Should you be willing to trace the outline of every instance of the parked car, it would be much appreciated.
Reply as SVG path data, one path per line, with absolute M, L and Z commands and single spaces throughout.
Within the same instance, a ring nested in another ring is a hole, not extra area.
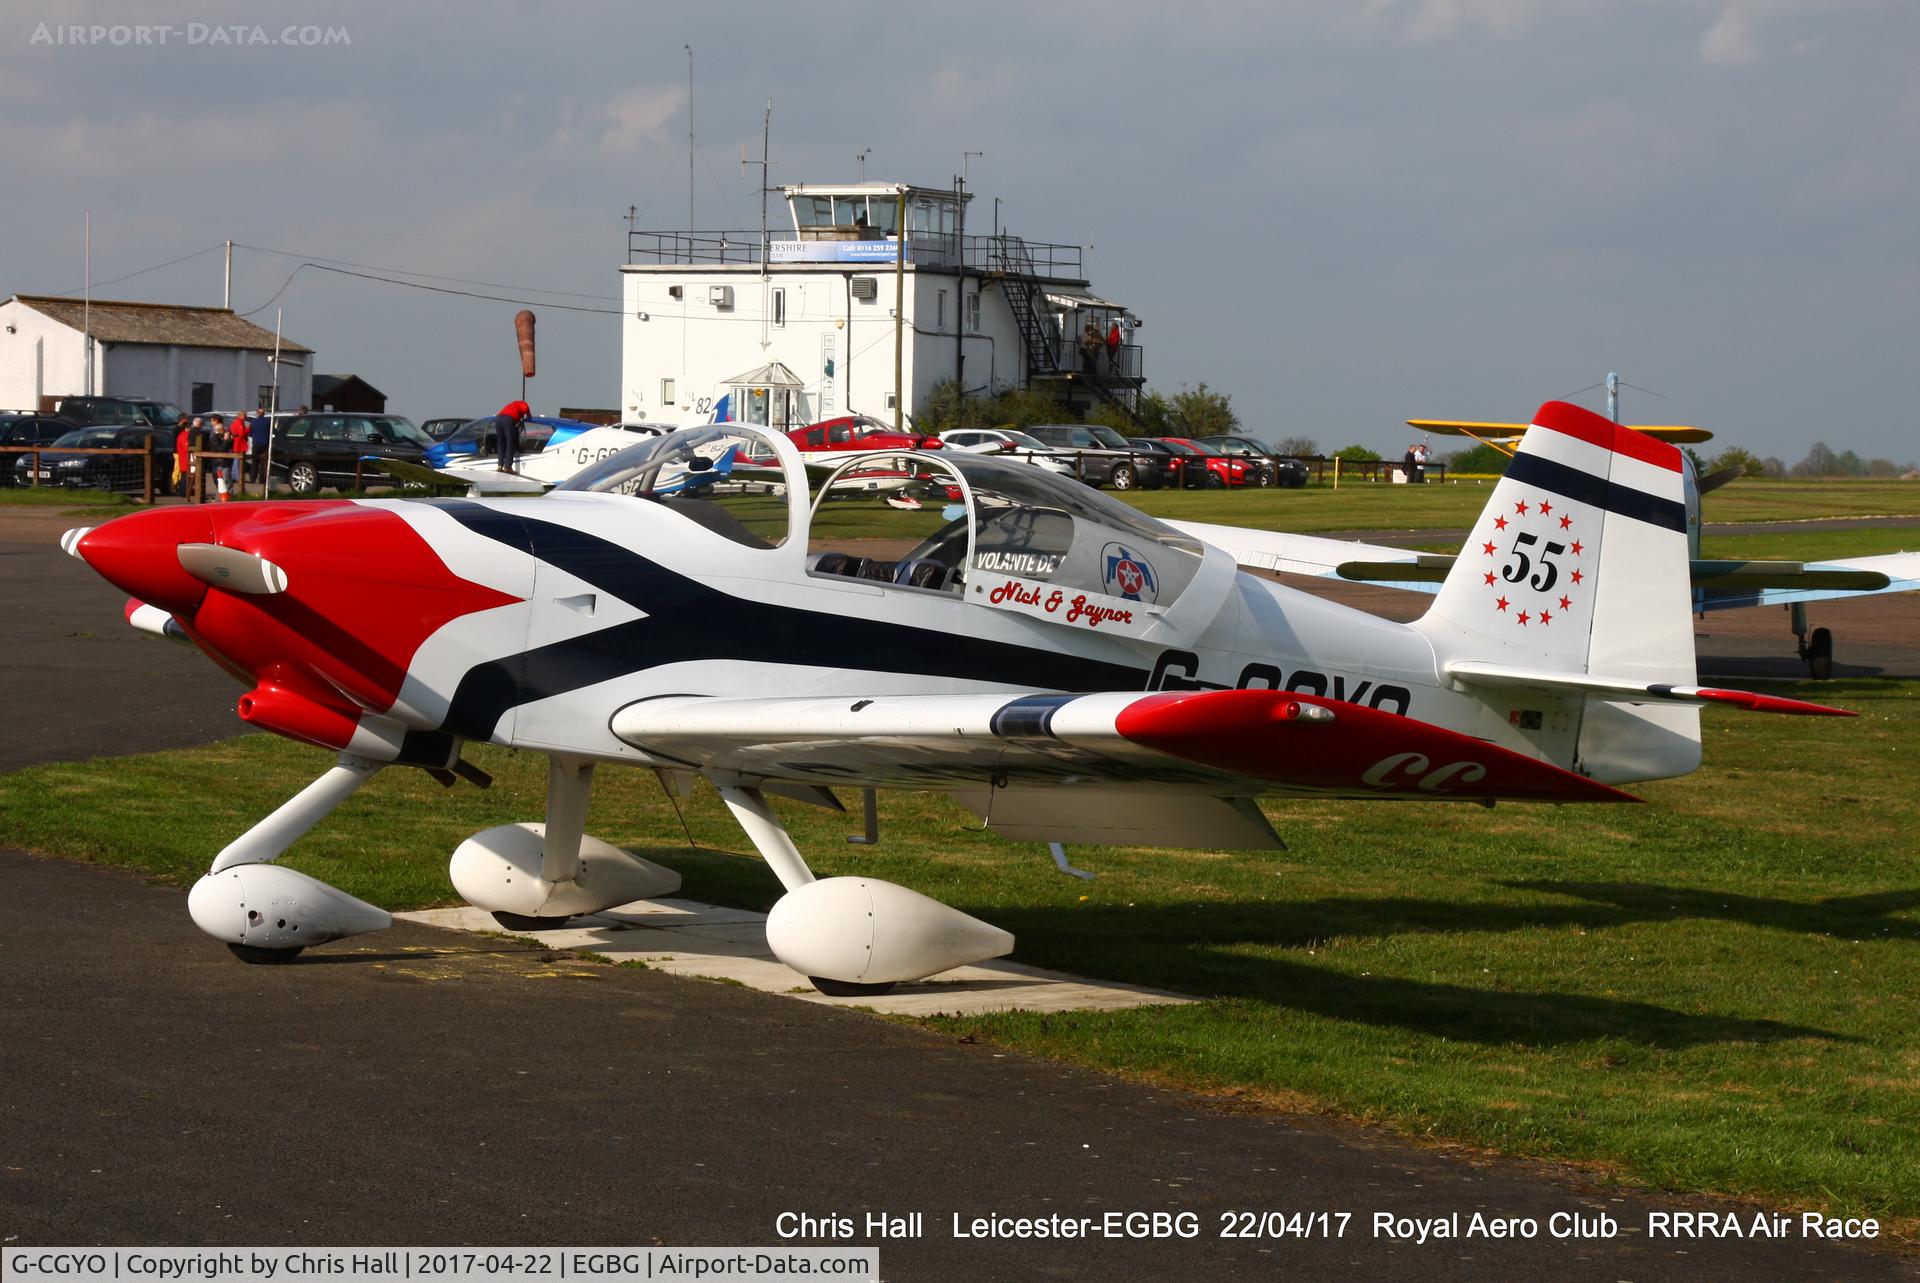
M 76 427 L 74 423 L 54 417 L 20 412 L 0 412 L 0 447 L 25 447 L 49 445 Z M 29 455 L 0 455 L 0 486 L 15 485 L 16 476 L 24 478 Z
M 435 440 L 444 440 L 464 425 L 474 420 L 467 417 L 441 417 L 427 420 L 419 425 L 422 431 Z
M 291 491 L 300 495 L 314 495 L 324 484 L 344 488 L 354 486 L 358 465 L 361 485 L 393 484 L 392 476 L 380 467 L 379 460 L 386 457 L 424 465 L 427 449 L 436 443 L 404 416 L 380 414 L 322 412 L 293 416 L 274 425 L 272 467 L 276 478 L 284 478 Z
M 1024 432 L 1008 429 L 958 429 L 941 434 L 941 440 L 950 448 L 972 453 L 993 454 L 1039 466 L 1060 475 L 1073 476 L 1076 470 L 1071 452 L 1057 450 Z
M 1310 470 L 1307 464 L 1296 457 L 1279 454 L 1273 447 L 1261 439 L 1237 435 L 1223 435 L 1197 439 L 1199 444 L 1209 446 L 1224 455 L 1262 459 L 1272 465 L 1271 483 L 1285 488 L 1302 488 L 1310 480 Z
M 56 416 L 79 426 L 110 425 L 144 425 L 176 430 L 184 412 L 172 403 L 139 397 L 69 396 L 56 403 Z
M 170 485 L 174 434 L 148 425 L 108 425 L 71 427 L 38 456 L 38 484 L 101 489 L 130 493 L 144 490 L 146 463 L 140 455 L 72 454 L 73 450 L 144 449 L 151 454 L 155 490 L 164 490 Z M 34 483 L 33 455 L 21 454 L 13 465 L 15 484 L 24 485 Z
M 889 449 L 941 448 L 942 439 L 909 430 L 904 432 L 896 431 L 891 425 L 864 415 L 844 415 L 802 427 L 787 430 L 787 436 L 805 456 Z
M 426 456 L 426 463 L 437 468 L 468 459 L 491 459 L 497 457 L 498 441 L 495 425 L 497 416 L 488 415 L 466 421 L 450 434 L 431 445 Z M 554 443 L 560 443 L 594 429 L 597 425 L 570 419 L 531 416 L 520 424 L 516 455 L 537 453 Z
M 1150 488 L 1165 481 L 1169 474 L 1164 465 L 1152 464 L 1123 437 L 1112 429 L 1099 425 L 1074 424 L 1031 425 L 1023 431 L 1049 446 L 1072 452 L 1077 456 L 1078 477 L 1090 485 L 1107 486 L 1123 491 L 1142 486 Z
M 1201 460 L 1206 470 L 1201 483 L 1206 488 L 1260 486 L 1271 484 L 1271 473 L 1264 461 L 1230 457 L 1191 439 L 1168 437 L 1159 439 L 1179 453 Z

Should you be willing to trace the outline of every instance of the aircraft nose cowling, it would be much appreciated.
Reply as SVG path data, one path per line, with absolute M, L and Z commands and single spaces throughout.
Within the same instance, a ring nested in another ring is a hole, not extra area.
M 133 597 L 175 615 L 191 615 L 203 601 L 209 585 L 182 568 L 177 550 L 181 544 L 211 542 L 215 534 L 206 510 L 196 507 L 167 507 L 125 515 L 88 532 L 78 540 L 72 551 L 112 584 Z

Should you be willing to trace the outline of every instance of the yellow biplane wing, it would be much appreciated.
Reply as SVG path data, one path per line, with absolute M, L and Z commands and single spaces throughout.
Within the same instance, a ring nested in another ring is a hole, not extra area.
M 1528 425 L 1522 423 L 1431 419 L 1406 419 L 1409 425 L 1421 431 L 1443 435 L 1465 436 L 1500 449 L 1500 442 L 1515 441 L 1525 432 Z M 1712 431 L 1688 425 L 1626 425 L 1634 431 L 1674 444 L 1696 444 L 1712 439 Z

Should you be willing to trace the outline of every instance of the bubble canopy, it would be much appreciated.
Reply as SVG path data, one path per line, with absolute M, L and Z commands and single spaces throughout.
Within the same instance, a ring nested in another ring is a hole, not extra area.
M 560 492 L 614 494 L 663 503 L 704 528 L 748 547 L 773 548 L 797 544 L 805 550 L 809 509 L 816 519 L 830 494 L 845 494 L 838 479 L 858 476 L 883 461 L 893 470 L 920 474 L 904 491 L 946 508 L 948 521 L 894 563 L 859 556 L 857 544 L 837 554 L 817 553 L 810 560 L 810 574 L 876 579 L 901 587 L 959 593 L 995 578 L 1012 578 L 1130 599 L 1165 610 L 1196 576 L 1206 553 L 1202 543 L 1081 482 L 1027 465 L 959 451 L 886 451 L 850 456 L 829 472 L 809 506 L 807 468 L 790 442 L 747 425 L 691 427 L 637 444 L 591 466 L 556 489 Z M 789 511 L 789 496 L 803 501 Z

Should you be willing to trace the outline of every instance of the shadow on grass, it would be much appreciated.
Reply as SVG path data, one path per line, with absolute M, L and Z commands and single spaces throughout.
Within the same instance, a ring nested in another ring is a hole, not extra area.
M 1499 933 L 1580 926 L 1597 929 L 1640 921 L 1695 916 L 1675 911 L 1670 888 L 1645 887 L 1639 900 L 1585 904 L 1480 904 L 1409 898 L 1339 898 L 1294 903 L 1220 903 L 1123 907 L 1042 908 L 963 903 L 956 906 L 1013 932 L 1022 942 L 1018 960 L 1085 975 L 1209 997 L 1247 1000 L 1314 1014 L 1488 1045 L 1552 1046 L 1612 1040 L 1667 1050 L 1718 1042 L 1770 1043 L 1805 1038 L 1850 1042 L 1851 1036 L 1783 1021 L 1692 1013 L 1649 1003 L 1563 992 L 1478 986 L 1351 974 L 1295 958 L 1274 958 L 1266 950 L 1311 948 L 1338 937 L 1374 938 L 1405 933 Z M 747 863 L 688 852 L 694 858 L 673 863 L 688 877 L 687 896 L 766 906 L 764 878 Z M 1495 945 L 1487 955 L 1500 983 L 1525 979 L 1528 963 Z M 1825 929 L 1821 907 L 1781 902 L 1775 916 L 1791 921 L 1794 909 L 1810 915 L 1799 929 Z M 1902 895 L 1860 898 L 1861 912 L 1890 912 L 1909 903 Z M 1704 906 L 1731 904 L 1740 897 L 1694 891 Z M 1550 883 L 1527 888 L 1573 894 Z
M 1807 1038 L 1838 1042 L 1859 1041 L 1850 1035 L 1785 1021 L 1694 1013 L 1649 1003 L 1566 992 L 1499 987 L 1529 978 L 1529 963 L 1502 949 L 1487 952 L 1491 971 L 1487 987 L 1354 973 L 1249 951 L 1302 945 L 1327 936 L 1326 923 L 1288 922 L 1293 916 L 1312 913 L 1312 904 L 1296 907 L 1211 905 L 1203 908 L 1100 910 L 1097 922 L 1084 912 L 992 910 L 990 919 L 1040 947 L 1021 957 L 1045 966 L 1209 997 L 1249 1000 L 1297 1011 L 1479 1044 L 1547 1047 L 1610 1040 L 1669 1050 L 1716 1042 L 1770 1043 Z M 1402 911 L 1401 930 L 1409 917 L 1429 921 L 1455 913 L 1470 921 L 1481 907 L 1398 900 L 1385 907 Z M 1518 911 L 1501 905 L 1495 916 L 1506 920 L 1500 931 L 1539 924 Z M 1365 934 L 1383 934 L 1383 923 L 1376 917 Z
M 1571 909 L 1578 914 L 1595 913 L 1605 920 L 1597 925 L 1692 919 L 1729 921 L 1778 930 L 1852 940 L 1883 939 L 1920 940 L 1920 923 L 1889 916 L 1920 906 L 1920 888 L 1832 898 L 1810 902 L 1751 896 L 1715 890 L 1620 882 L 1582 882 L 1551 880 L 1524 880 L 1498 883 L 1510 888 L 1572 897 L 1592 902 L 1594 909 Z

